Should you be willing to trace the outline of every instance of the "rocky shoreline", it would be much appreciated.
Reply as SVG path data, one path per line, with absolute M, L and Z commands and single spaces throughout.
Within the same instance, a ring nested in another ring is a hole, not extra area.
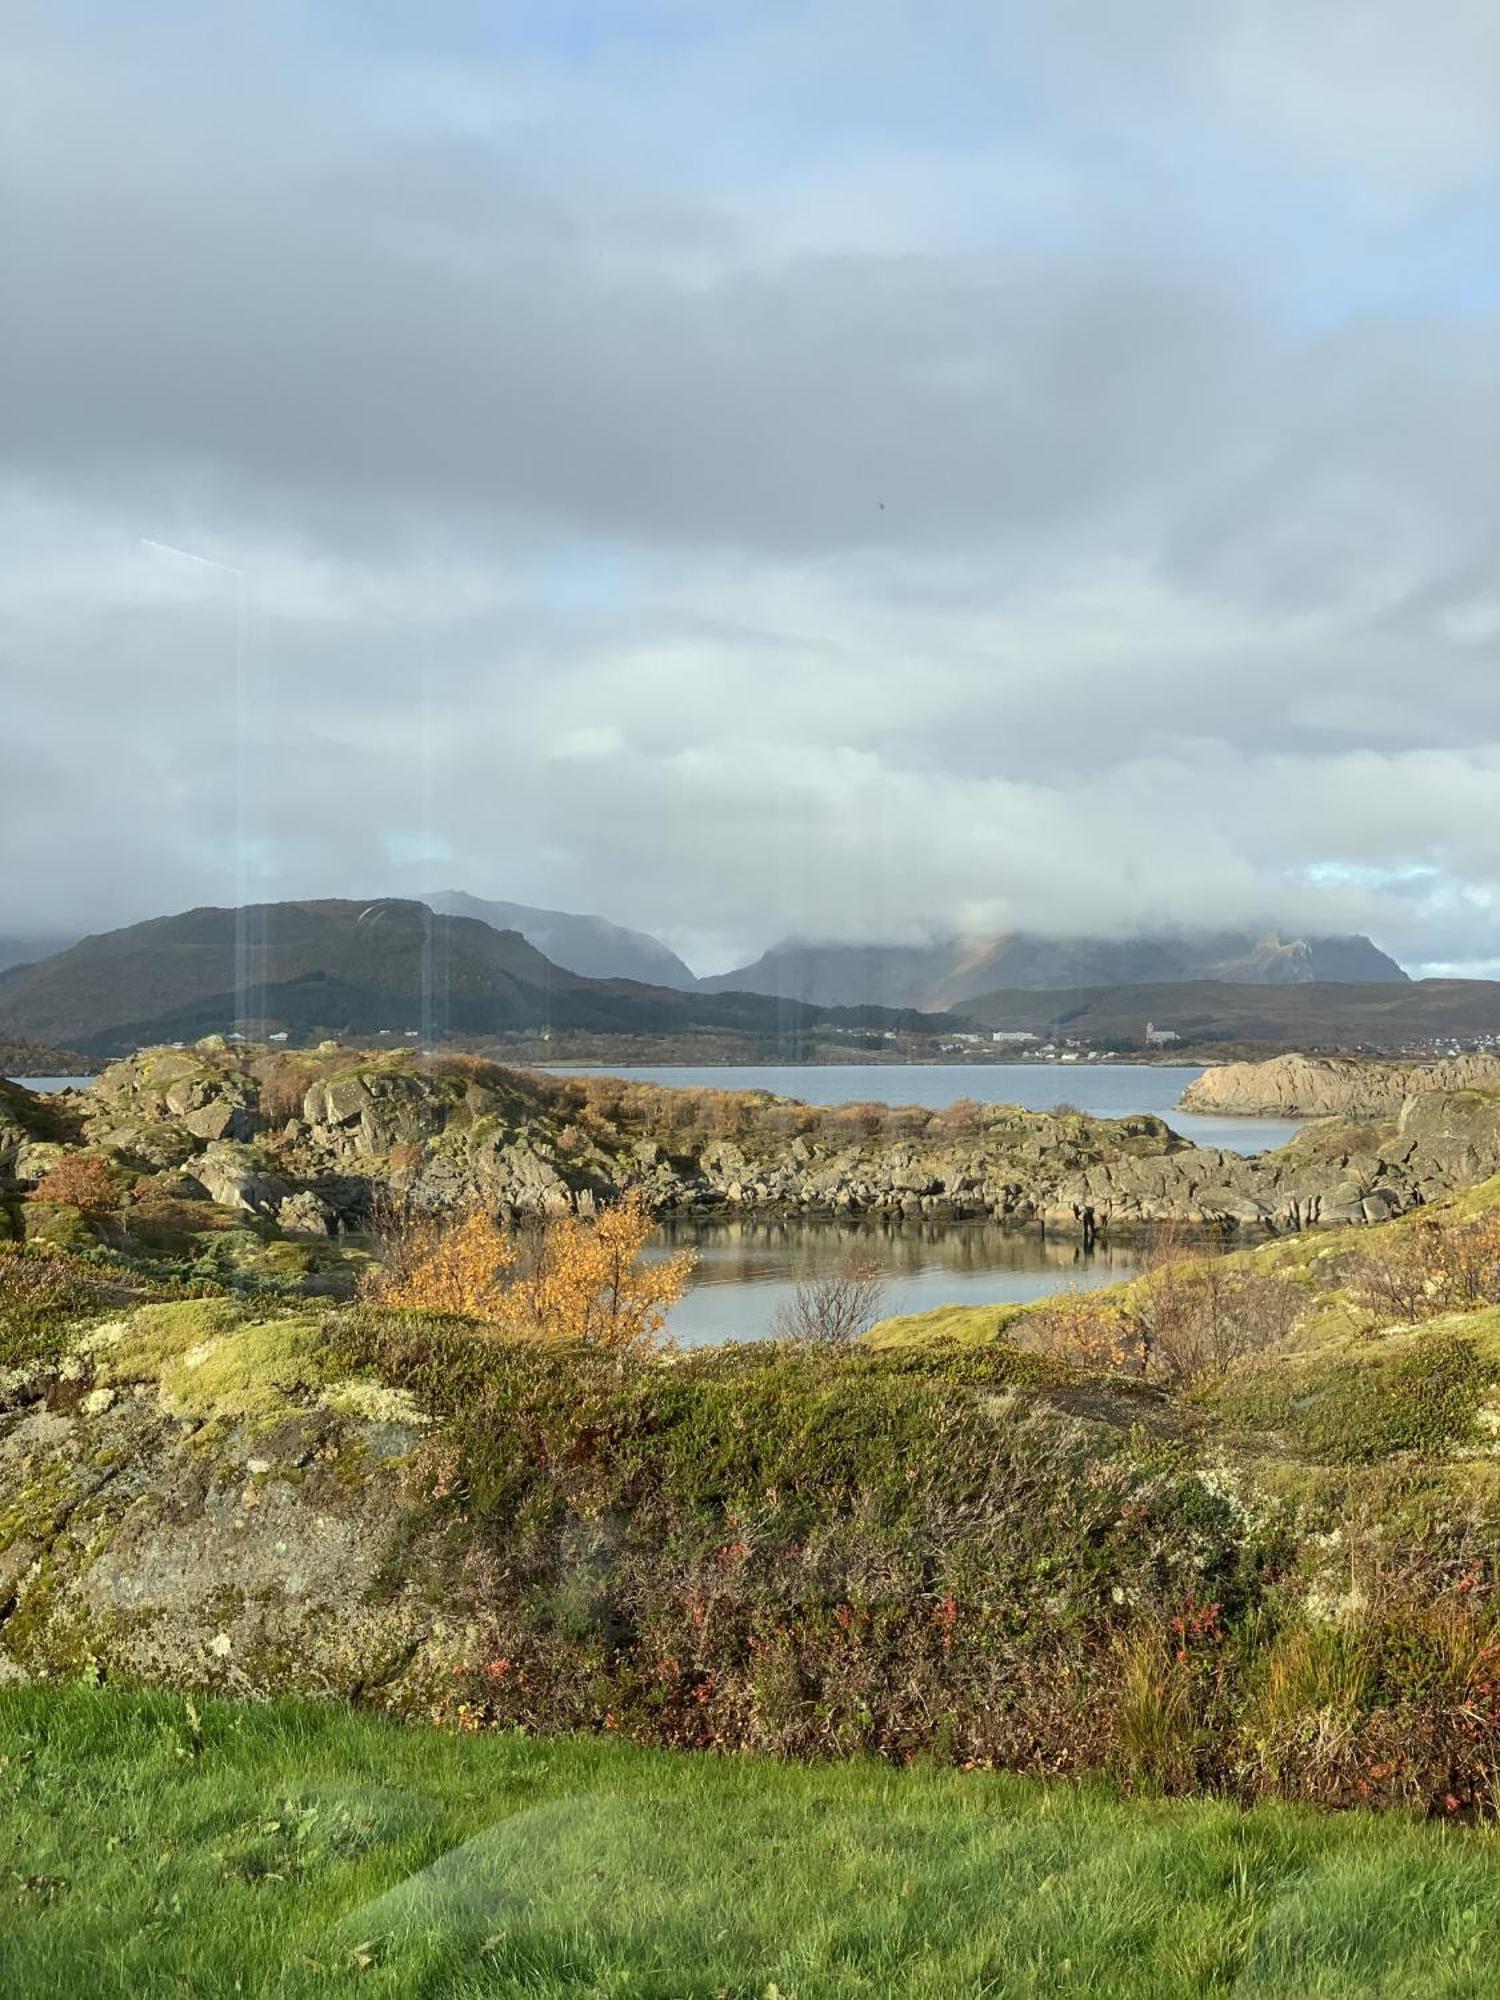
M 59 1158 L 78 1150 L 106 1160 L 135 1205 L 187 1233 L 230 1220 L 265 1237 L 316 1243 L 362 1227 L 382 1197 L 444 1207 L 475 1201 L 517 1216 L 569 1209 L 587 1214 L 634 1188 L 661 1214 L 783 1213 L 1013 1221 L 1082 1235 L 1176 1223 L 1253 1234 L 1386 1219 L 1500 1170 L 1500 1091 L 1430 1089 L 1403 1098 L 1394 1115 L 1376 1122 L 1317 1125 L 1282 1150 L 1251 1156 L 1191 1145 L 1153 1115 L 1107 1120 L 970 1103 L 942 1112 L 874 1105 L 819 1108 L 759 1093 L 669 1089 L 608 1078 L 556 1078 L 459 1057 L 374 1056 L 329 1045 L 304 1053 L 210 1042 L 145 1052 L 108 1068 L 90 1091 L 41 1098 L 9 1085 L 0 1104 L 0 1185 L 8 1186 L 13 1230 L 77 1241 L 84 1222 L 27 1197 Z
M 1223 1063 L 1208 1069 L 1188 1086 L 1180 1101 L 1182 1110 L 1198 1113 L 1286 1117 L 1369 1119 L 1398 1119 L 1407 1100 L 1418 1095 L 1467 1091 L 1500 1092 L 1500 1055 L 1475 1052 L 1424 1065 L 1351 1057 L 1288 1054 L 1262 1061 Z

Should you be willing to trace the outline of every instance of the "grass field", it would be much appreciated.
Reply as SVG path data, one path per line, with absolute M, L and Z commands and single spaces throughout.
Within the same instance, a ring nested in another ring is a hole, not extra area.
M 1500 1850 L 1492 1836 L 1396 1818 L 1122 1798 L 1100 1789 L 870 1764 L 810 1766 L 643 1751 L 609 1741 L 442 1734 L 303 1703 L 243 1706 L 77 1687 L 0 1691 L 0 1991 L 19 2000 L 127 1995 L 635 1996 L 635 2000 L 849 2000 L 849 1995 L 951 2000 L 980 1995 L 1243 1996 L 1491 1995 L 1500 1953 Z

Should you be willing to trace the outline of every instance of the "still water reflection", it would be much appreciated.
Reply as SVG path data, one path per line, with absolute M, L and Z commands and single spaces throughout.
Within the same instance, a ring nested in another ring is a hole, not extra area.
M 755 1217 L 729 1220 L 672 1220 L 659 1229 L 653 1248 L 657 1256 L 690 1247 L 699 1254 L 692 1285 L 671 1315 L 668 1332 L 683 1346 L 768 1337 L 778 1305 L 792 1297 L 799 1283 L 835 1271 L 851 1257 L 878 1265 L 884 1280 L 883 1314 L 913 1313 L 944 1305 L 984 1306 L 1028 1301 L 1059 1290 L 1112 1283 L 1131 1276 L 1139 1266 L 1139 1250 L 1127 1245 L 1101 1246 L 1089 1253 L 1062 1237 L 1044 1239 L 1037 1228 L 1010 1227 L 984 1220 L 932 1223 Z

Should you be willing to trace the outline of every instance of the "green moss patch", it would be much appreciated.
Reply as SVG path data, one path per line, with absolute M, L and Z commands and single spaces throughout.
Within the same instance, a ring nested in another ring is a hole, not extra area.
M 258 1430 L 279 1423 L 333 1378 L 318 1319 L 309 1314 L 262 1318 L 232 1299 L 210 1298 L 147 1307 L 135 1312 L 97 1357 L 97 1379 L 104 1384 L 155 1382 L 163 1408 L 173 1415 L 208 1421 L 241 1421 Z

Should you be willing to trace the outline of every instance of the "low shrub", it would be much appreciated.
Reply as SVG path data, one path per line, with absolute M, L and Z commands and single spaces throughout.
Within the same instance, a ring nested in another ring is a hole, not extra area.
M 347 1365 L 379 1368 L 443 1417 L 418 1477 L 435 1590 L 489 1636 L 483 1667 L 454 1691 L 469 1715 L 545 1729 L 610 1726 L 645 1740 L 706 1747 L 763 1747 L 800 1755 L 868 1751 L 1063 1768 L 1097 1728 L 1119 1674 L 1114 1636 L 1170 1622 L 1207 1589 L 1216 1603 L 1239 1604 L 1254 1575 L 1240 1516 L 1199 1481 L 1179 1447 L 1121 1427 L 1065 1424 L 1030 1395 L 1052 1364 L 999 1346 L 932 1358 L 805 1344 L 681 1356 L 667 1366 L 603 1349 L 500 1339 L 458 1322 L 410 1319 L 369 1309 L 336 1319 Z
M 1339 1362 L 1319 1367 L 1258 1366 L 1231 1376 L 1214 1400 L 1224 1415 L 1251 1427 L 1278 1433 L 1306 1454 L 1331 1464 L 1357 1464 L 1409 1452 L 1439 1453 L 1475 1439 L 1482 1396 L 1500 1379 L 1500 1365 L 1461 1333 L 1433 1332 L 1392 1354 Z
M 25 1367 L 56 1354 L 79 1319 L 100 1308 L 102 1288 L 100 1273 L 73 1257 L 0 1242 L 0 1367 Z
M 36 1201 L 72 1206 L 88 1217 L 97 1217 L 119 1207 L 123 1196 L 119 1176 L 102 1157 L 95 1153 L 69 1152 L 55 1162 L 37 1185 L 31 1198 Z
M 1500 1209 L 1475 1220 L 1456 1220 L 1444 1215 L 1424 1215 L 1386 1234 L 1379 1252 L 1356 1259 L 1350 1274 L 1350 1288 L 1356 1303 L 1375 1314 L 1382 1324 L 1418 1322 L 1453 1312 L 1465 1312 L 1500 1303 Z
M 1221 1378 L 1233 1364 L 1277 1346 L 1287 1335 L 1305 1301 L 1301 1288 L 1290 1280 L 1227 1264 L 1219 1259 L 1176 1256 L 1159 1264 L 1144 1283 L 1134 1287 L 1062 1293 L 1025 1318 L 1025 1336 L 1048 1350 L 1086 1367 L 1129 1371 L 1180 1389 L 1199 1386 Z

